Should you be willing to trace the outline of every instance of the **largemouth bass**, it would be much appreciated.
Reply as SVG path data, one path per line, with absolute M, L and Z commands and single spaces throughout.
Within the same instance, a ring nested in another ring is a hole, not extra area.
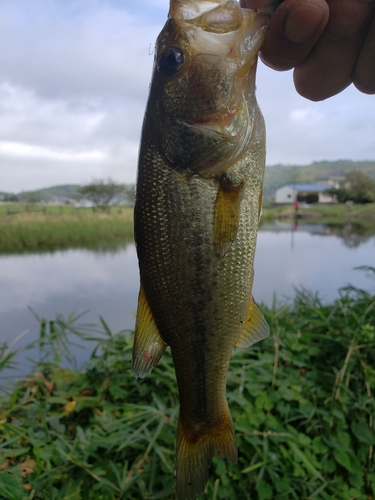
M 142 134 L 136 193 L 135 216 L 135 235 L 141 279 L 135 334 L 132 369 L 136 377 L 144 377 L 158 362 L 166 347 L 170 345 L 181 399 L 177 435 L 177 497 L 181 500 L 193 498 L 204 489 L 211 460 L 215 455 L 237 462 L 237 450 L 233 424 L 226 399 L 226 377 L 233 346 L 249 346 L 269 335 L 268 324 L 252 298 L 253 266 L 258 225 L 261 209 L 262 187 L 265 162 L 265 127 L 255 96 L 255 74 L 257 54 L 263 40 L 268 14 L 240 8 L 238 2 L 223 0 L 171 0 L 169 18 L 157 40 L 153 75 Z

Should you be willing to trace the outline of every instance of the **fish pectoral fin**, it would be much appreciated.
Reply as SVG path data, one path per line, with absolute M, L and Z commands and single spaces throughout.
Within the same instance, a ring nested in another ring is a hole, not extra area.
M 255 343 L 264 339 L 269 336 L 269 327 L 262 313 L 256 304 L 252 296 L 248 310 L 247 317 L 243 329 L 240 335 L 235 344 L 235 346 L 245 347 L 249 347 Z
M 141 284 L 138 301 L 138 306 L 136 319 L 135 334 L 132 357 L 132 370 L 135 377 L 144 378 L 152 369 L 156 365 L 168 345 L 163 340 L 158 329 L 149 305 L 142 284 Z
M 240 204 L 243 187 L 242 183 L 235 187 L 225 173 L 220 178 L 220 185 L 215 205 L 214 220 L 214 238 L 216 250 L 223 256 L 226 252 L 230 245 L 235 239 L 237 234 L 239 219 Z

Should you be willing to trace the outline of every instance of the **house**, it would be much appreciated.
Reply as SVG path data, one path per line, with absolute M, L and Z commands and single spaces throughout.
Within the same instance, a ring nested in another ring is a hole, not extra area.
M 299 201 L 327 203 L 332 203 L 335 201 L 333 197 L 324 192 L 331 187 L 328 183 L 320 184 L 288 184 L 277 189 L 275 193 L 275 202 L 281 204 L 293 203 L 298 200 Z

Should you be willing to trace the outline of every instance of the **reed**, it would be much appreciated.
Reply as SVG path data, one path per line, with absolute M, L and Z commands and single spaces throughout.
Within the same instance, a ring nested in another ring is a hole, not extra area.
M 266 500 L 275 499 L 368 500 L 375 497 L 374 429 L 375 401 L 375 295 L 349 286 L 340 291 L 340 298 L 327 305 L 305 290 L 299 290 L 288 305 L 263 309 L 271 328 L 271 337 L 249 349 L 236 349 L 230 364 L 228 379 L 228 399 L 235 425 L 239 450 L 239 463 L 235 465 L 221 459 L 214 459 L 209 482 L 201 499 Z M 128 331 L 113 335 L 103 319 L 99 328 L 83 324 L 73 315 L 68 318 L 58 317 L 51 321 L 41 319 L 40 348 L 43 361 L 36 364 L 32 376 L 18 383 L 2 397 L 0 413 L 0 497 L 7 499 L 86 500 L 109 499 L 174 499 L 175 435 L 178 412 L 177 386 L 170 355 L 167 351 L 148 377 L 141 381 L 135 380 L 130 369 L 132 339 Z M 91 357 L 83 370 L 64 368 L 56 362 L 70 356 L 69 344 L 77 336 L 96 343 Z M 375 268 L 367 268 L 369 275 L 375 277 Z
M 110 213 L 94 212 L 90 209 L 71 210 L 62 214 L 58 211 L 53 213 L 33 212 L 21 212 L 14 215 L 0 217 L 0 253 L 14 253 L 44 251 L 76 247 L 95 248 L 112 247 L 131 240 L 133 235 L 132 209 L 128 208 L 122 209 L 112 209 Z

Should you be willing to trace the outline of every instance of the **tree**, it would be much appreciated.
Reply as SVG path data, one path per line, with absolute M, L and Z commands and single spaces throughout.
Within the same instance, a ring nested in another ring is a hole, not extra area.
M 100 208 L 104 211 L 108 210 L 109 205 L 115 198 L 117 196 L 125 192 L 125 185 L 118 183 L 110 178 L 106 180 L 98 179 L 93 179 L 91 183 L 83 186 L 79 189 L 79 193 L 85 198 L 89 200 L 94 203 L 94 205 Z
M 341 184 L 339 188 L 334 188 L 327 190 L 331 195 L 334 195 L 339 203 L 344 203 L 349 200 L 361 204 L 375 202 L 375 182 L 360 171 L 354 170 L 348 173 L 345 177 L 345 179 Z
M 360 171 L 353 170 L 346 175 L 346 182 L 347 190 L 350 196 L 350 199 L 357 203 L 370 203 L 375 201 L 375 182 L 367 176 Z
M 135 199 L 135 186 L 133 185 L 127 185 L 129 186 L 125 186 L 125 198 L 129 205 L 133 205 L 134 207 Z

